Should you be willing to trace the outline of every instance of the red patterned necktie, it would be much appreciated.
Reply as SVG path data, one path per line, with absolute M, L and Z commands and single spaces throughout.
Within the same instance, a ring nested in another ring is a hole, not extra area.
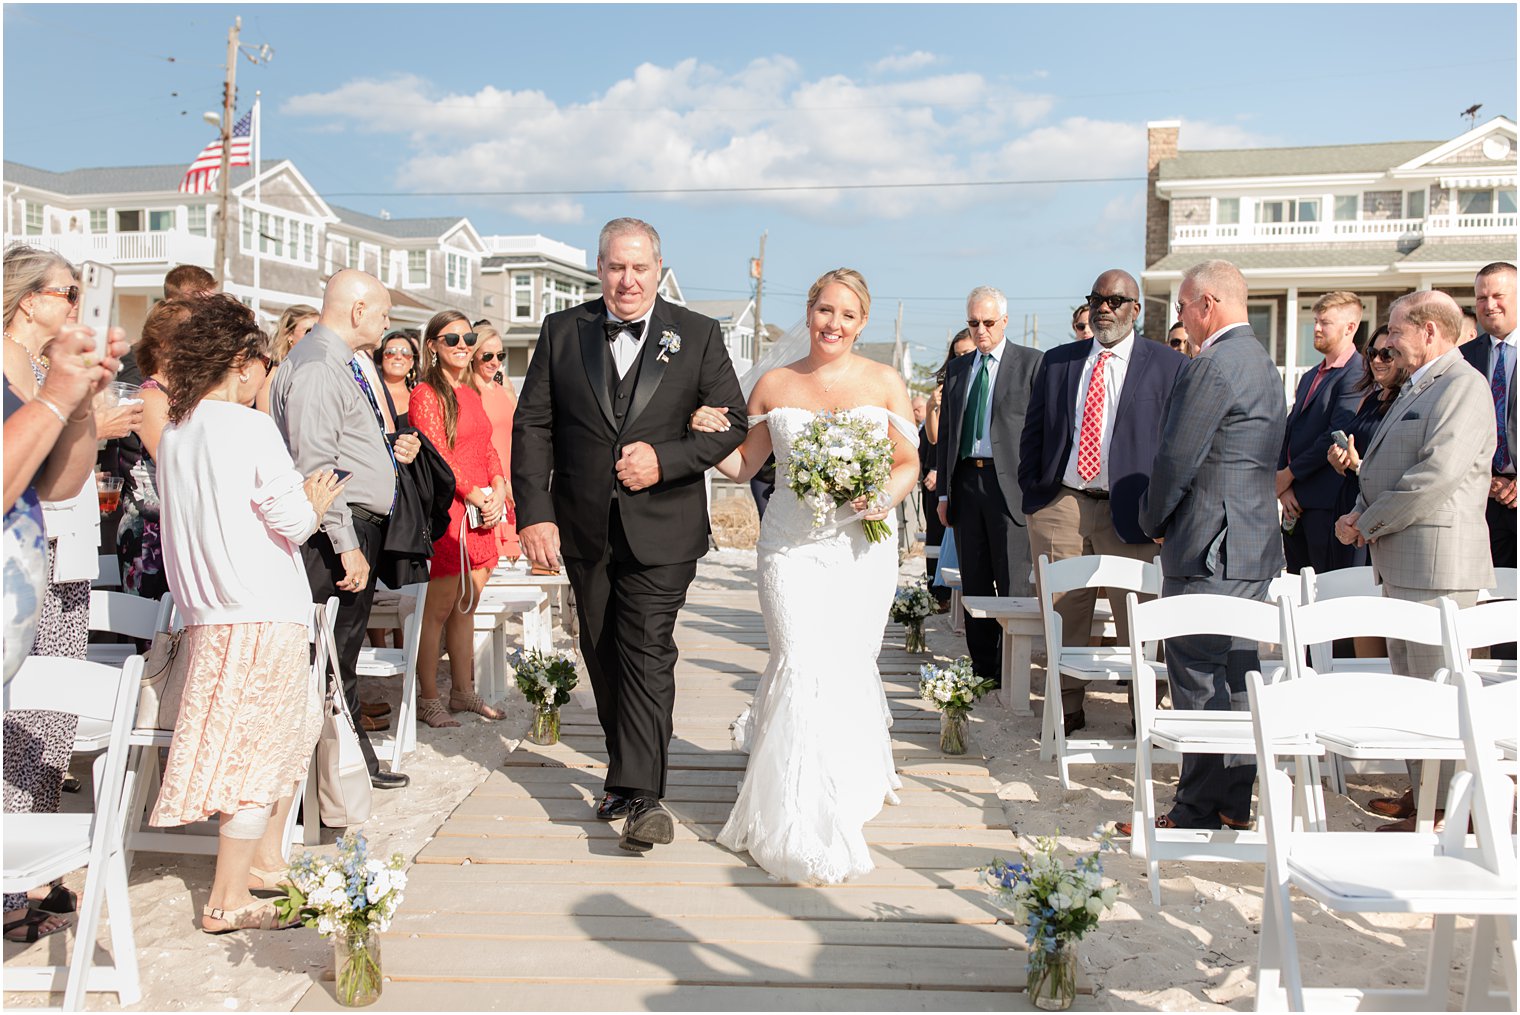
M 1101 444 L 1105 403 L 1106 385 L 1104 369 L 1107 359 L 1113 355 L 1110 351 L 1102 351 L 1099 355 L 1091 375 L 1088 392 L 1084 408 L 1078 451 L 1078 474 L 1085 481 L 1090 481 L 1099 474 L 1101 465 Z

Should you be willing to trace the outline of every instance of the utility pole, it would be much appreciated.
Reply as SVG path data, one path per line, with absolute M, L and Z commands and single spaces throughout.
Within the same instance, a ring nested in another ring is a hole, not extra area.
M 764 351 L 763 347 L 765 336 L 762 315 L 763 279 L 764 269 L 765 248 L 768 230 L 762 232 L 759 247 L 759 256 L 751 261 L 751 276 L 755 282 L 755 300 L 754 317 L 755 335 L 754 360 L 758 362 Z
M 902 327 L 904 308 L 903 301 L 898 301 L 894 330 L 894 365 L 900 373 L 904 373 L 904 361 L 905 355 L 902 340 Z
M 1037 349 L 1039 348 L 1038 327 L 1038 315 L 1037 313 L 1033 315 L 1032 336 L 1032 347 Z
M 225 286 L 227 279 L 226 261 L 230 196 L 230 154 L 235 102 L 235 76 L 241 21 L 238 16 L 228 34 L 223 107 L 220 126 L 221 130 L 221 157 L 219 181 L 219 208 L 215 252 L 215 272 L 219 285 Z

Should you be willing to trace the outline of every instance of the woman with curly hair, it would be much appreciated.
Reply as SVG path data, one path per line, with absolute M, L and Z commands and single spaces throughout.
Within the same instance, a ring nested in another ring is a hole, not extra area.
M 425 363 L 421 381 L 411 393 L 410 422 L 433 443 L 456 475 L 456 488 L 449 528 L 434 544 L 417 655 L 418 717 L 432 727 L 459 726 L 450 711 L 470 711 L 494 721 L 505 714 L 487 704 L 475 690 L 473 670 L 473 614 L 489 575 L 499 559 L 494 529 L 503 517 L 508 488 L 502 465 L 492 442 L 492 425 L 475 384 L 470 364 L 477 337 L 465 315 L 456 311 L 441 311 L 428 322 L 425 333 Z M 441 641 L 448 649 L 452 687 L 447 710 L 441 702 L 436 680 Z M 467 519 L 467 505 L 479 510 L 478 526 Z
M 279 841 L 295 787 L 304 775 L 322 724 L 320 694 L 310 679 L 307 631 L 310 591 L 298 546 L 314 531 L 342 485 L 328 469 L 302 480 L 272 419 L 248 406 L 267 375 L 269 341 L 246 306 L 220 293 L 194 301 L 182 332 L 195 340 L 180 343 L 162 367 L 166 382 L 169 420 L 158 446 L 163 555 L 168 581 L 185 624 L 189 671 L 161 789 L 149 823 L 162 828 L 221 817 L 216 870 L 200 926 L 208 933 L 295 926 L 279 919 L 270 901 L 252 897 L 250 889 L 274 889 L 285 877 Z

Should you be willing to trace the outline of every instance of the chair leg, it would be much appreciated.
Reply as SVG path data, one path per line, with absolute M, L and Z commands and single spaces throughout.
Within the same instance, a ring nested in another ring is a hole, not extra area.
M 1042 717 L 1041 760 L 1045 761 L 1064 756 L 1064 710 L 1060 687 L 1060 672 L 1047 663 L 1045 678 L 1045 698 Z
M 1263 907 L 1262 925 L 1260 929 L 1259 962 L 1255 1010 L 1260 1011 L 1303 1011 L 1301 976 L 1297 964 L 1296 944 L 1293 939 L 1287 888 L 1273 883 L 1273 872 L 1269 868 Z
M 313 777 L 309 765 L 307 774 L 295 787 L 293 801 L 287 813 L 281 843 L 282 860 L 288 864 L 291 858 L 293 846 L 305 840 L 305 827 L 297 818 L 303 811 L 302 802 L 305 796 L 308 781 Z M 314 816 L 307 813 L 305 820 L 310 821 Z M 319 824 L 321 817 L 315 816 Z
M 304 817 L 303 830 L 304 845 L 311 847 L 319 845 L 321 824 L 320 809 L 316 779 L 308 777 L 305 784 L 302 805 Z
M 106 874 L 106 907 L 110 915 L 111 944 L 119 1004 L 124 1007 L 141 1001 L 140 974 L 128 888 L 127 870 L 123 851 L 117 850 L 108 862 Z
M 1343 796 L 1349 795 L 1345 779 L 1345 761 L 1340 755 L 1330 755 L 1329 760 L 1329 766 L 1328 779 L 1330 788 L 1333 793 Z
M 1455 929 L 1455 916 L 1451 914 L 1439 914 L 1434 916 L 1424 991 L 1424 1006 L 1433 1011 L 1445 1011 L 1448 997 Z
M 71 952 L 65 985 L 62 1011 L 82 1011 L 94 957 L 98 927 L 104 900 L 106 876 L 105 864 L 88 867 L 84 889 L 81 894 L 74 930 L 75 938 Z
M 1421 765 L 1421 780 L 1416 792 L 1416 831 L 1424 833 L 1432 832 L 1434 827 L 1434 812 L 1439 784 L 1440 763 L 1427 761 Z

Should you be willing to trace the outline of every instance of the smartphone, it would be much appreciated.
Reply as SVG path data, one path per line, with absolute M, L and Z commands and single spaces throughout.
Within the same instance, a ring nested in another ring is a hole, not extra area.
M 346 480 L 352 474 L 351 470 L 338 469 L 334 468 L 333 474 L 337 481 L 341 482 Z
M 1344 451 L 1349 450 L 1350 443 L 1348 437 L 1344 431 L 1338 430 L 1332 432 L 1330 436 L 1333 442 Z
M 97 362 L 105 357 L 108 347 L 108 331 L 111 321 L 114 298 L 114 283 L 115 271 L 112 267 L 92 261 L 85 261 L 80 265 L 81 279 L 81 290 L 78 323 L 94 330 L 95 355 Z

